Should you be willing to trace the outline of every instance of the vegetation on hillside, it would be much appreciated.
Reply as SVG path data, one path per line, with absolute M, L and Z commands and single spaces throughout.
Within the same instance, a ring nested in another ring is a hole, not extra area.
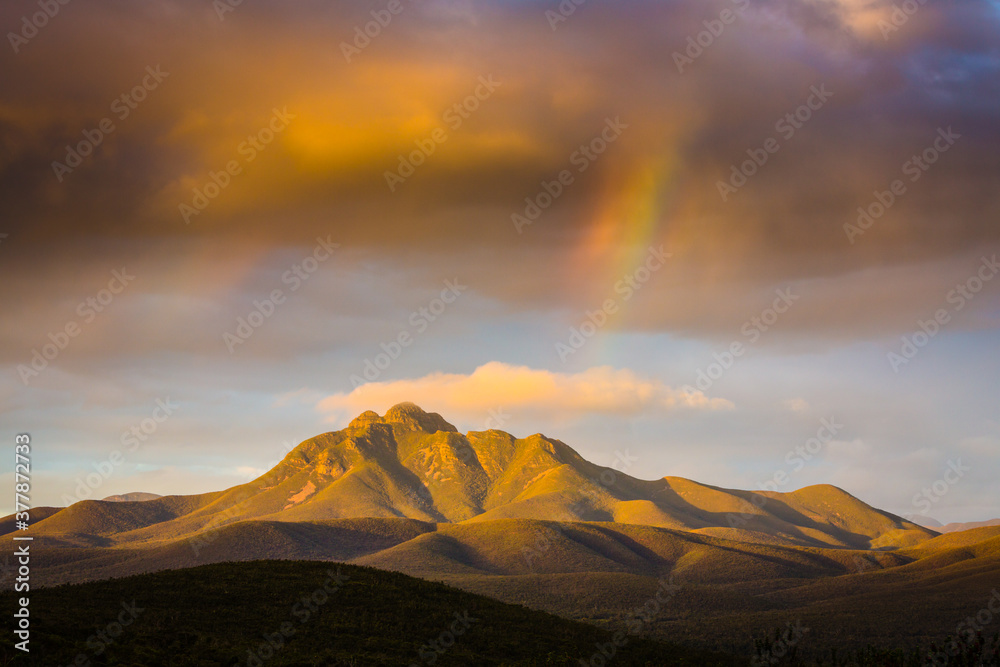
M 683 648 L 622 633 L 615 646 L 615 633 L 458 590 L 437 583 L 370 568 L 310 561 L 260 561 L 245 563 L 224 563 L 77 585 L 62 586 L 31 592 L 32 652 L 24 657 L 5 637 L 0 664 L 45 666 L 170 667 L 327 667 L 355 665 L 558 665 L 603 664 L 602 652 L 610 657 L 609 664 L 647 666 L 747 665 L 749 661 Z M 4 610 L 13 608 L 12 592 L 0 595 Z

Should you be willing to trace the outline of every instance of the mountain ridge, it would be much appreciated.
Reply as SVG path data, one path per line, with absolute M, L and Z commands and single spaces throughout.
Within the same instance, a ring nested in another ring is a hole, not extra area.
M 829 634 L 820 641 L 823 623 L 832 613 L 848 624 L 859 607 L 877 610 L 881 623 L 853 625 L 851 642 L 944 638 L 954 617 L 979 608 L 1000 564 L 1000 526 L 942 535 L 871 506 L 834 485 L 817 485 L 785 493 L 727 489 L 672 475 L 646 481 L 587 461 L 566 443 L 537 433 L 523 439 L 499 430 L 460 432 L 440 416 L 403 403 L 381 415 L 365 411 L 342 429 L 306 439 L 266 473 L 244 484 L 211 493 L 122 502 L 84 500 L 66 508 L 33 508 L 30 535 L 43 538 L 46 548 L 32 555 L 32 586 L 38 588 L 231 561 L 290 560 L 330 561 L 375 567 L 448 583 L 468 591 L 594 623 L 620 622 L 665 579 L 683 584 L 669 611 L 649 626 L 650 633 L 718 650 L 719 627 L 730 637 L 772 631 L 794 614 L 816 628 L 816 648 L 843 645 L 844 637 Z M 0 520 L 0 540 L 13 552 L 14 516 Z M 920 595 L 935 601 L 919 619 L 911 611 Z
M 127 493 L 113 495 L 100 499 L 104 501 L 119 502 L 141 501 L 150 500 L 162 497 L 161 495 L 147 492 L 131 492 Z
M 112 539 L 116 544 L 178 538 L 246 520 L 301 522 L 365 518 L 400 518 L 439 524 L 518 519 L 566 522 L 607 522 L 653 526 L 748 542 L 856 549 L 905 548 L 939 534 L 871 506 L 833 485 L 816 485 L 790 492 L 731 490 L 673 476 L 643 481 L 616 469 L 592 464 L 564 442 L 537 433 L 521 439 L 498 429 L 461 433 L 438 413 L 428 413 L 412 403 L 400 403 L 381 415 L 365 410 L 342 429 L 313 436 L 296 446 L 273 468 L 251 482 L 220 491 L 190 496 L 167 496 L 139 502 L 82 501 L 48 515 L 32 525 L 35 533 L 57 535 L 72 542 L 86 535 Z

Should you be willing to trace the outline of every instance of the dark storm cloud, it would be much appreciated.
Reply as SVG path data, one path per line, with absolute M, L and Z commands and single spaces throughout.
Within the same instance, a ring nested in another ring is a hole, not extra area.
M 597 225 L 596 214 L 650 161 L 668 164 L 654 194 L 659 211 L 644 241 L 670 244 L 678 261 L 643 295 L 652 303 L 672 302 L 672 308 L 648 308 L 628 325 L 689 332 L 725 330 L 745 317 L 739 305 L 784 283 L 818 281 L 825 296 L 790 318 L 795 328 L 876 332 L 904 324 L 919 307 L 920 294 L 891 278 L 923 263 L 944 280 L 997 243 L 998 92 L 997 8 L 988 1 L 926 6 L 893 31 L 890 2 L 791 0 L 751 2 L 585 4 L 554 29 L 545 13 L 554 3 L 411 2 L 347 63 L 342 48 L 379 8 L 245 3 L 220 18 L 207 2 L 68 5 L 19 52 L 3 54 L 0 183 L 9 212 L 8 245 L 40 270 L 87 238 L 87 257 L 102 267 L 128 259 L 121 238 L 154 248 L 169 238 L 219 249 L 278 244 L 307 246 L 317 234 L 333 231 L 338 241 L 408 265 L 407 252 L 445 252 L 478 275 L 477 291 L 514 304 L 581 309 L 606 288 L 604 272 L 595 269 L 582 283 L 566 279 L 575 251 Z M 515 233 L 509 217 L 568 165 L 571 155 L 616 116 L 630 127 L 524 235 Z M 844 228 L 902 173 L 903 164 L 932 144 L 940 128 L 950 128 L 962 138 L 852 245 Z M 394 193 L 386 186 L 385 173 L 441 126 L 449 137 Z M 857 273 L 868 271 L 895 295 L 890 305 L 861 298 L 863 326 L 830 315 L 856 298 Z M 116 128 L 60 183 L 51 166 L 107 116 Z M 781 149 L 724 202 L 717 185 L 772 137 Z M 148 65 L 170 73 L 125 119 L 113 115 L 111 104 L 141 81 Z M 493 76 L 501 85 L 455 130 L 445 122 L 444 112 L 474 92 L 479 76 Z M 235 159 L 241 171 L 188 225 L 179 211 Z M 724 10 L 747 9 L 679 72 L 676 59 Z M 815 86 L 834 93 L 792 136 L 782 136 L 775 123 L 805 103 Z M 240 147 L 267 124 L 276 108 L 295 117 L 250 163 Z M 529 260 L 537 267 L 532 290 L 511 279 L 511 268 Z M 14 27 L 33 4 L 5 5 L 0 22 Z M 632 220 L 621 218 L 607 243 L 629 243 Z M 207 273 L 184 288 L 195 292 L 212 277 Z M 417 280 L 431 279 L 419 261 L 412 268 Z

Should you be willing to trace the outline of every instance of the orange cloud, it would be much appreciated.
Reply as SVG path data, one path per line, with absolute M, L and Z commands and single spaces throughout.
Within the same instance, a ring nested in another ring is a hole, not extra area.
M 367 408 L 382 412 L 398 402 L 411 401 L 444 415 L 482 415 L 499 407 L 514 412 L 543 412 L 553 418 L 571 418 L 594 414 L 631 415 L 680 409 L 721 410 L 735 407 L 729 400 L 708 398 L 701 392 L 688 393 L 670 387 L 658 380 L 641 378 L 631 371 L 604 366 L 591 368 L 579 373 L 561 373 L 490 361 L 468 374 L 432 373 L 421 378 L 363 384 L 349 393 L 334 394 L 319 401 L 318 410 L 331 414 L 331 421 L 356 415 Z

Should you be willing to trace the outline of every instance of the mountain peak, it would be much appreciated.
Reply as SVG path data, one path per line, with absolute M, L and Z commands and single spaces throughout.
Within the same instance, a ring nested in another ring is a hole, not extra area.
M 386 413 L 382 419 L 385 423 L 396 425 L 413 430 L 418 430 L 430 433 L 441 431 L 452 432 L 457 432 L 457 428 L 448 422 L 439 413 L 428 413 L 412 402 L 405 402 L 392 406 Z M 359 419 L 370 413 L 364 413 Z
M 372 410 L 367 410 L 359 415 L 349 423 L 348 428 L 361 428 L 372 423 L 383 423 L 382 417 Z
M 437 413 L 429 413 L 412 403 L 398 403 L 381 415 L 373 411 L 362 412 L 343 430 L 324 433 L 302 442 L 277 465 L 255 481 L 215 494 L 163 498 L 115 507 L 115 503 L 85 502 L 44 520 L 53 533 L 100 534 L 93 531 L 136 531 L 178 518 L 178 526 L 203 526 L 210 514 L 227 523 L 251 520 L 287 522 L 404 517 L 433 524 L 514 519 L 550 521 L 580 520 L 656 526 L 721 538 L 780 544 L 860 549 L 908 546 L 938 534 L 870 506 L 833 485 L 816 485 L 789 492 L 757 492 L 730 490 L 675 477 L 647 481 L 589 462 L 564 442 L 537 433 L 522 439 L 500 430 L 472 431 L 464 435 Z M 12 516 L 1 528 L 14 531 Z
M 391 407 L 386 413 L 386 418 L 389 419 L 397 415 L 420 416 L 429 414 L 417 405 L 411 402 L 401 402 Z

